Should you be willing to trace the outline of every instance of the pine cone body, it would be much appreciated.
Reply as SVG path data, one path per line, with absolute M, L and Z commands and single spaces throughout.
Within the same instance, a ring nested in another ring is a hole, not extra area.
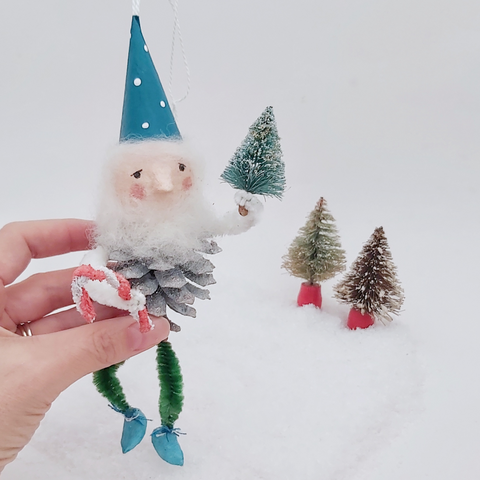
M 139 289 L 146 297 L 146 304 L 148 313 L 154 316 L 166 316 L 167 307 L 182 315 L 196 317 L 196 310 L 191 306 L 197 298 L 202 299 L 210 299 L 209 290 L 203 287 L 216 283 L 212 272 L 215 267 L 211 261 L 204 257 L 201 253 L 214 254 L 222 251 L 214 241 L 203 241 L 201 251 L 190 250 L 181 252 L 179 256 L 166 255 L 159 252 L 155 258 L 132 258 L 132 255 L 124 251 L 115 251 L 111 252 L 108 265 L 115 271 L 123 275 L 130 283 L 132 288 Z

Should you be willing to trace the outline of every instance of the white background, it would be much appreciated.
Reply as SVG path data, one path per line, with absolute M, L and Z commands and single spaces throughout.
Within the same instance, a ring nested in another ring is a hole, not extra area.
M 182 0 L 179 13 L 192 79 L 191 96 L 178 106 L 178 123 L 183 135 L 195 144 L 207 161 L 207 193 L 220 211 L 232 208 L 232 192 L 217 179 L 248 128 L 268 104 L 274 106 L 286 164 L 288 188 L 283 201 L 267 200 L 263 224 L 241 237 L 220 240 L 224 252 L 216 258 L 218 284 L 212 290 L 212 302 L 199 302 L 197 320 L 178 319 L 185 331 L 173 339 L 184 369 L 187 399 L 180 427 L 189 434 L 180 439 L 187 459 L 183 469 L 168 466 L 155 456 L 148 439 L 125 457 L 119 451 L 121 419 L 108 409 L 86 377 L 58 399 L 31 443 L 4 473 L 5 479 L 42 478 L 342 479 L 478 479 L 480 475 L 479 280 L 480 4 L 473 0 L 361 0 L 279 2 L 272 0 L 232 2 Z M 131 14 L 129 1 L 18 0 L 0 3 L 0 160 L 1 164 L 0 223 L 39 218 L 92 217 L 98 175 L 105 153 L 118 139 Z M 384 226 L 406 295 L 403 314 L 393 323 L 363 332 L 348 332 L 343 328 L 348 307 L 339 307 L 330 295 L 333 282 L 326 282 L 323 312 L 294 307 L 299 282 L 280 269 L 282 255 L 320 196 L 325 196 L 335 217 L 350 264 L 376 226 Z M 168 83 L 173 16 L 167 1 L 143 0 L 141 19 L 143 30 L 165 87 Z M 157 390 L 151 354 L 145 354 L 123 367 L 127 391 L 154 421 Z M 78 264 L 80 254 L 34 262 L 29 272 Z M 175 98 L 183 95 L 186 75 L 177 51 L 173 88 Z

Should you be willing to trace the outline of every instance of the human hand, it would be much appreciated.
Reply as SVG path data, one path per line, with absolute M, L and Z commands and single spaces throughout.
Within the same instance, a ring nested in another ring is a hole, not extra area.
M 154 318 L 156 328 L 145 334 L 140 333 L 137 322 L 131 316 L 119 316 L 125 313 L 106 307 L 97 306 L 97 323 L 87 325 L 75 308 L 51 314 L 55 310 L 72 304 L 70 287 L 74 268 L 37 274 L 21 282 L 11 285 L 28 265 L 31 259 L 47 257 L 88 248 L 87 232 L 94 226 L 91 222 L 70 219 L 23 222 L 8 224 L 0 230 L 0 473 L 6 464 L 14 460 L 19 451 L 27 444 L 53 402 L 62 391 L 77 380 L 89 373 L 122 361 L 159 343 L 169 335 L 169 325 L 166 319 Z M 30 330 L 33 336 L 21 336 Z

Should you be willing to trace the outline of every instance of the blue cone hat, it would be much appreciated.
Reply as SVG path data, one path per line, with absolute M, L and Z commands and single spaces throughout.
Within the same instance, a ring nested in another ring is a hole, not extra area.
M 132 19 L 131 31 L 122 117 L 120 137 L 120 142 L 155 138 L 172 139 L 182 139 L 170 107 L 141 30 L 139 17 L 134 15 Z

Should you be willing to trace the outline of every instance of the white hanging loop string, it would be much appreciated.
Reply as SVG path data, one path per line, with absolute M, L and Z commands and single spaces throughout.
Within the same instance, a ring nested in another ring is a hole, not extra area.
M 172 38 L 172 42 L 170 64 L 170 70 L 169 83 L 168 87 L 170 98 L 172 98 L 172 108 L 174 115 L 176 112 L 176 105 L 186 99 L 190 92 L 191 82 L 190 71 L 185 52 L 182 34 L 178 18 L 178 0 L 168 0 L 174 13 L 174 25 Z M 185 95 L 179 99 L 175 100 L 173 96 L 172 88 L 173 80 L 174 61 L 175 43 L 177 32 L 187 79 L 187 85 Z
M 170 71 L 168 89 L 169 95 L 172 100 L 172 109 L 174 114 L 176 114 L 176 105 L 186 99 L 190 93 L 191 81 L 190 71 L 184 47 L 183 39 L 178 17 L 178 0 L 168 0 L 171 6 L 174 14 L 174 25 L 172 37 L 172 41 L 170 63 Z M 182 57 L 185 69 L 187 80 L 187 85 L 185 94 L 179 99 L 175 100 L 172 91 L 175 49 L 175 45 L 177 34 L 178 34 Z M 140 12 L 140 0 L 132 0 L 132 14 L 135 16 L 139 16 Z
M 142 0 L 132 0 L 132 15 L 135 16 L 139 16 L 140 12 L 140 1 Z

